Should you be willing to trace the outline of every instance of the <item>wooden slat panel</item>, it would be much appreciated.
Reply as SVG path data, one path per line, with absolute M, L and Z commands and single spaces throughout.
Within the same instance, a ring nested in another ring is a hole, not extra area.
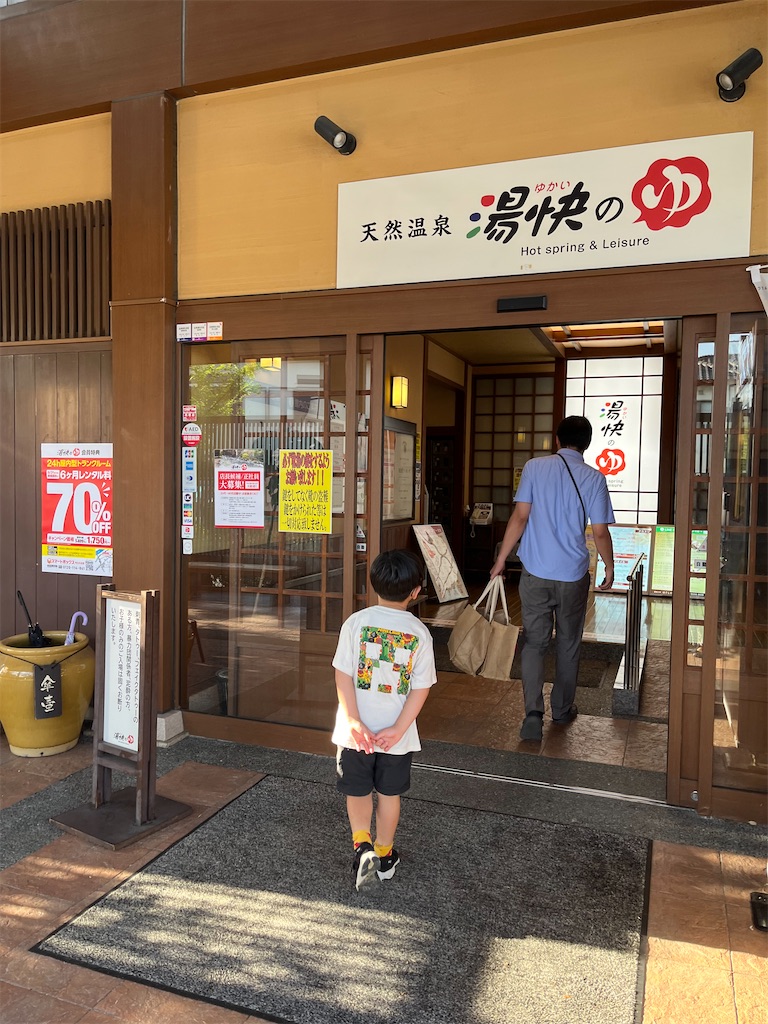
M 84 286 L 86 294 L 85 305 L 85 316 L 82 335 L 90 338 L 94 333 L 95 295 L 93 286 L 95 218 L 95 204 L 88 201 L 85 205 L 85 263 Z
M 34 336 L 34 286 L 33 225 L 33 210 L 26 210 L 24 217 L 24 302 L 25 314 L 24 318 L 25 340 L 32 340 Z
M 15 293 L 16 325 L 17 337 L 23 341 L 25 337 L 25 318 L 24 311 L 25 307 L 24 298 L 25 294 L 24 247 L 24 225 L 25 219 L 23 211 L 19 211 L 16 215 L 15 226 Z
M 86 319 L 86 294 L 85 290 L 86 284 L 85 241 L 86 229 L 84 204 L 78 203 L 75 208 L 75 256 L 76 278 L 76 303 L 74 336 L 81 337 L 85 335 L 84 327 Z
M 88 306 L 88 322 L 86 334 L 90 337 L 101 334 L 99 325 L 101 297 L 101 275 L 100 271 L 101 257 L 101 203 L 88 203 L 90 218 L 88 225 L 89 255 L 88 262 L 88 292 L 90 299 Z
M 51 212 L 46 206 L 41 212 L 41 277 L 42 313 L 41 338 L 48 339 L 55 337 L 52 333 L 51 312 L 51 259 L 52 237 Z
M 60 283 L 60 261 L 59 257 L 60 235 L 60 224 L 59 211 L 57 207 L 52 207 L 50 211 L 50 222 L 51 228 L 50 251 L 51 269 L 50 300 L 51 330 L 50 337 L 55 338 L 61 337 L 61 322 L 59 301 Z
M 61 337 L 68 337 L 68 306 L 67 302 L 68 288 L 67 224 L 66 206 L 60 205 L 58 209 L 59 218 L 58 247 L 59 280 L 56 300 L 58 304 L 59 318 L 59 331 Z
M 103 336 L 111 334 L 111 320 L 109 308 L 109 300 L 111 296 L 111 275 L 112 271 L 110 258 L 112 229 L 111 224 L 111 200 L 106 200 L 103 205 L 102 238 L 101 251 L 102 255 L 101 270 L 102 321 L 100 334 Z
M 10 265 L 9 250 L 10 219 L 8 213 L 3 213 L 0 219 L 0 343 L 12 340 L 10 323 L 9 286 L 9 276 L 8 269 Z
M 76 241 L 75 208 L 74 204 L 68 204 L 66 208 L 66 250 L 67 268 L 66 317 L 66 337 L 76 337 L 76 322 L 75 318 L 76 304 Z
M 42 253 L 44 245 L 41 210 L 36 208 L 32 213 L 32 224 L 34 275 L 32 289 L 33 321 L 33 328 L 32 339 L 39 340 L 45 337 L 43 333 L 42 299 L 43 293 L 47 286 L 47 282 L 43 279 L 42 266 Z

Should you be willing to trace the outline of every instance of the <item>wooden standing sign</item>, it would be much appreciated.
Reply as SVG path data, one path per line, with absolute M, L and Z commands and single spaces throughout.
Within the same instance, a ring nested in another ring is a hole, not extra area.
M 155 795 L 156 759 L 156 679 L 159 627 L 159 592 L 143 590 L 140 594 L 116 591 L 111 584 L 97 587 L 96 632 L 96 674 L 94 700 L 93 781 L 91 801 L 50 820 L 65 830 L 114 849 L 121 848 L 191 813 L 191 806 Z M 112 773 L 114 769 L 136 777 L 136 784 L 112 794 Z

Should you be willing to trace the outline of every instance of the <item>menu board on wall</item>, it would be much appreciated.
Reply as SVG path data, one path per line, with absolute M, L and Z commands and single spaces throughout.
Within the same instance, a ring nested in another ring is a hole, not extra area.
M 414 519 L 415 491 L 416 443 L 416 424 L 385 416 L 384 423 L 383 478 L 382 497 L 382 521 Z

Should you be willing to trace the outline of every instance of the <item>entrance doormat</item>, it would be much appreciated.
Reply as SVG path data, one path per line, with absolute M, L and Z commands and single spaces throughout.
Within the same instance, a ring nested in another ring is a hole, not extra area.
M 649 842 L 602 832 L 405 798 L 397 844 L 402 858 L 393 880 L 380 883 L 372 893 L 355 891 L 351 878 L 351 847 L 343 801 L 333 786 L 269 776 L 36 947 L 34 951 L 126 978 L 140 981 L 271 1020 L 307 1024 L 507 1024 L 511 1021 L 557 1024 L 634 1024 Z

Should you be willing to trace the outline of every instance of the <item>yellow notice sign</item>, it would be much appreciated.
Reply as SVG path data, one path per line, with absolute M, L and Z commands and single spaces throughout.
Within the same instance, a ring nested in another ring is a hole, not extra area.
M 281 449 L 279 453 L 279 511 L 278 528 L 280 532 L 331 534 L 332 477 L 333 473 L 333 454 L 331 450 Z

